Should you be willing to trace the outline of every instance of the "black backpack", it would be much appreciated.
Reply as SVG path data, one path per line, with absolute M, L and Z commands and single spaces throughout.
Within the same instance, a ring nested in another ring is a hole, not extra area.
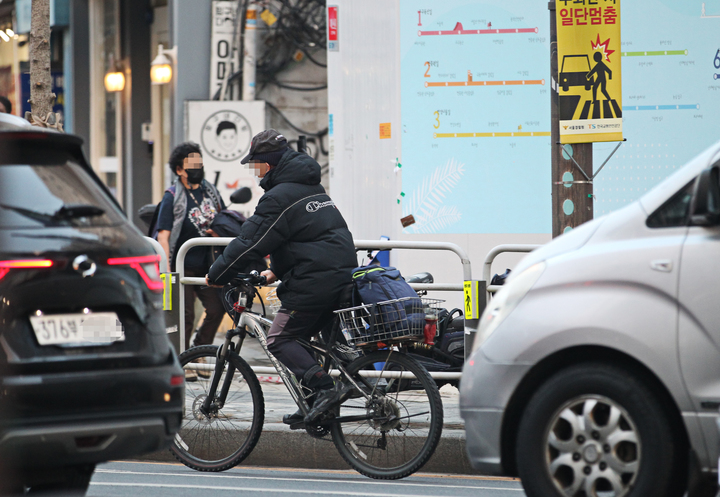
M 366 266 L 356 268 L 352 274 L 355 289 L 354 305 L 365 304 L 375 304 L 398 299 L 406 299 L 399 302 L 377 305 L 373 305 L 370 317 L 375 329 L 370 331 L 396 332 L 403 329 L 406 320 L 411 334 L 416 335 L 422 334 L 425 322 L 425 314 L 423 308 L 422 301 L 418 295 L 402 277 L 399 271 L 395 267 Z

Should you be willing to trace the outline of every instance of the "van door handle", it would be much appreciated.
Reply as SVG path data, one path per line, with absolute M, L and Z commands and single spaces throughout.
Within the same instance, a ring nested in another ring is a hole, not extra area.
M 660 260 L 655 260 L 650 263 L 650 267 L 655 270 L 662 272 L 666 272 L 668 273 L 672 271 L 673 264 L 672 260 L 668 259 L 658 259 Z

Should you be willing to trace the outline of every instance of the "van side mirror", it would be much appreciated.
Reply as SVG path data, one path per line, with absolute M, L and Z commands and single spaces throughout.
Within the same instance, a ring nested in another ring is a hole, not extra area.
M 707 169 L 703 170 L 696 180 L 692 199 L 690 207 L 690 226 L 712 226 L 720 224 L 720 165 L 715 165 Z

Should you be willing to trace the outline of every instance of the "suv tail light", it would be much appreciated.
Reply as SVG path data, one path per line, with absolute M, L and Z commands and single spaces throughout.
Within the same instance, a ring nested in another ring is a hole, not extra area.
M 12 269 L 24 269 L 47 268 L 53 266 L 53 261 L 44 259 L 42 260 L 0 260 L 0 280 Z
M 107 260 L 107 265 L 128 265 L 137 271 L 149 289 L 154 292 L 159 293 L 163 291 L 164 287 L 163 283 L 160 278 L 159 265 L 160 255 L 150 255 L 148 256 L 125 257 L 117 258 L 111 258 Z

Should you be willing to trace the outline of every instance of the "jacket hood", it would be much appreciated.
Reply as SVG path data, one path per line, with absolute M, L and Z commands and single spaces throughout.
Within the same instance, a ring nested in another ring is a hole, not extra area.
M 321 175 L 321 169 L 318 163 L 311 157 L 306 154 L 297 152 L 293 150 L 288 150 L 282 157 L 277 166 L 270 170 L 260 182 L 260 186 L 266 191 L 282 183 L 295 183 L 309 185 L 316 185 L 320 183 Z

